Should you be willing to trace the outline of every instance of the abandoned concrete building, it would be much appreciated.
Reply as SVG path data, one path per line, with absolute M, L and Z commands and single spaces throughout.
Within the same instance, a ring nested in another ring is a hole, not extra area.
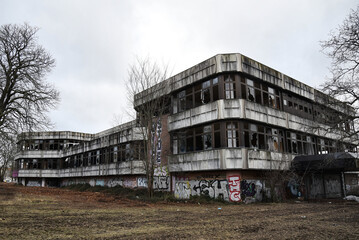
M 339 156 L 334 160 L 342 162 L 350 161 L 339 168 L 321 168 L 317 171 L 303 173 L 308 159 L 298 159 L 299 166 L 298 171 L 304 175 L 301 185 L 297 180 L 288 180 L 286 186 L 290 194 L 310 198 L 339 197 L 358 187 L 358 162 L 355 154 L 357 145 L 356 139 L 342 138 L 341 131 L 349 132 L 354 130 L 354 125 L 350 118 L 352 111 L 350 107 L 344 105 L 329 107 L 325 100 L 328 96 L 288 76 L 240 54 L 219 54 L 172 77 L 157 85 L 156 89 L 149 89 L 135 96 L 135 109 L 154 98 L 166 96 L 170 99 L 167 113 L 156 120 L 160 123 L 155 131 L 158 138 L 156 149 L 157 160 L 153 187 L 157 190 L 170 191 L 178 198 L 184 199 L 201 194 L 234 202 L 247 200 L 259 201 L 271 194 L 268 177 L 272 173 L 279 174 L 283 170 L 288 170 L 295 158 L 306 156 L 336 156 L 341 152 L 347 153 L 344 161 Z M 143 137 L 140 133 L 140 126 L 137 120 L 94 134 L 71 132 L 46 132 L 24 133 L 19 137 L 16 159 L 16 168 L 12 175 L 25 186 L 61 186 L 86 183 L 110 187 L 118 185 L 131 188 L 147 188 L 147 180 L 142 166 L 143 152 Z M 343 130 L 329 133 L 324 130 L 329 121 L 339 117 L 349 120 L 340 126 Z

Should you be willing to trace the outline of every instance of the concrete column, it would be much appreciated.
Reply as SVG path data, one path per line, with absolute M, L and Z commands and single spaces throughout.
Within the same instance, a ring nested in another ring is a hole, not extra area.
M 21 182 L 24 187 L 26 183 L 25 178 L 22 178 L 21 181 Z
M 45 187 L 46 183 L 45 178 L 42 178 L 42 182 L 41 186 L 44 187 Z

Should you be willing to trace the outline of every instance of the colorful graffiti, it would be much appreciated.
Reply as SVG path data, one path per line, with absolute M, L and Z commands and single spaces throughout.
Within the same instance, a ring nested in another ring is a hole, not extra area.
M 175 198 L 180 199 L 189 199 L 191 195 L 191 187 L 189 182 L 187 181 L 179 181 L 175 183 L 175 188 L 174 192 Z
M 241 190 L 241 194 L 243 197 L 243 198 L 247 197 L 251 197 L 255 196 L 256 192 L 256 187 L 254 182 L 247 182 L 247 180 L 243 180 L 242 182 L 241 180 L 240 186 Z
M 97 179 L 95 185 L 98 186 L 105 186 L 105 181 L 103 180 Z
M 12 175 L 13 178 L 17 178 L 18 176 L 18 170 L 13 170 Z
M 241 200 L 241 188 L 242 184 L 240 181 L 240 176 L 230 176 L 228 177 L 229 193 L 229 200 L 233 202 L 240 202 Z
M 181 178 L 174 179 L 174 194 L 176 198 L 181 199 L 188 199 L 192 196 L 204 195 L 213 198 L 217 198 L 222 199 L 226 201 L 237 202 L 243 201 L 248 202 L 262 201 L 262 190 L 263 186 L 261 180 L 241 180 L 239 175 L 234 175 L 226 177 L 228 179 L 220 179 L 210 180 L 206 179 L 198 180 L 188 180 Z

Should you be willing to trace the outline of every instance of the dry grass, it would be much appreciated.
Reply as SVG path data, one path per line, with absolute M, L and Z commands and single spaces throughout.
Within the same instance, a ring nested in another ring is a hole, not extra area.
M 97 193 L 79 192 L 60 189 L 28 187 L 20 187 L 8 184 L 0 184 L 0 239 L 228 239 L 232 238 L 243 239 L 359 239 L 359 204 L 352 202 L 334 201 L 330 203 L 326 201 L 314 203 L 296 203 L 233 205 L 218 203 L 214 204 L 162 203 L 148 203 Z

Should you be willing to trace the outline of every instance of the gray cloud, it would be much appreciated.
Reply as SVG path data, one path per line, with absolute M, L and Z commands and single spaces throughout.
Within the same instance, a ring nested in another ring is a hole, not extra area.
M 235 52 L 242 53 L 299 80 L 316 87 L 325 80 L 330 62 L 320 51 L 319 41 L 327 39 L 329 31 L 335 29 L 349 13 L 350 8 L 356 8 L 357 1 L 320 0 L 286 1 L 273 0 L 269 1 L 219 1 L 209 0 L 191 1 L 187 0 L 177 1 L 143 1 L 90 1 L 86 0 L 70 1 L 22 1 L 0 0 L 3 10 L 0 16 L 0 24 L 27 22 L 40 28 L 39 41 L 56 59 L 56 69 L 47 77 L 61 92 L 61 103 L 57 110 L 51 111 L 50 115 L 58 130 L 70 130 L 94 133 L 112 127 L 113 114 L 119 114 L 122 120 L 128 120 L 125 110 L 128 106 L 126 102 L 126 92 L 123 84 L 126 78 L 128 65 L 133 62 L 136 55 L 149 56 L 160 62 L 169 63 L 175 74 L 218 53 Z

